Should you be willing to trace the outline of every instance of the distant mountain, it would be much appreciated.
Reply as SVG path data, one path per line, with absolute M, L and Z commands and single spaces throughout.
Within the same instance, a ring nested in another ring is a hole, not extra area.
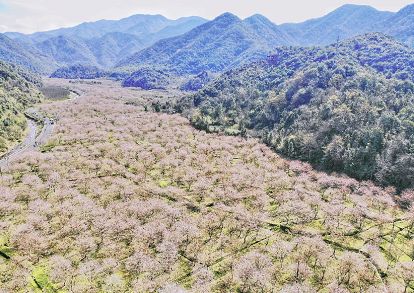
M 326 45 L 365 33 L 376 32 L 381 32 L 390 35 L 414 48 L 414 4 L 405 7 L 396 13 L 383 11 L 379 11 L 369 6 L 363 5 L 353 5 L 347 4 L 322 17 L 295 24 L 282 24 L 278 28 L 292 37 L 295 41 L 293 44 L 304 46 L 321 45 Z
M 207 21 L 199 17 L 186 17 L 175 20 L 170 20 L 160 15 L 135 15 L 130 17 L 119 20 L 103 20 L 95 22 L 85 23 L 69 28 L 65 28 L 44 32 L 40 32 L 28 35 L 17 33 L 7 33 L 3 36 L 8 38 L 8 41 L 28 47 L 29 49 L 25 54 L 31 53 L 35 58 L 43 56 L 52 60 L 47 63 L 54 63 L 57 65 L 46 71 L 50 73 L 58 67 L 75 65 L 96 66 L 102 68 L 109 68 L 124 58 L 131 55 L 163 38 L 175 36 L 186 32 Z M 34 60 L 27 62 L 22 58 L 16 58 L 29 65 L 25 67 L 36 67 L 35 63 L 43 62 L 40 60 Z
M 385 20 L 385 21 L 381 23 L 381 31 L 390 35 L 412 47 L 414 47 L 414 4 L 405 7 Z
M 282 47 L 266 60 L 227 72 L 197 93 L 186 97 L 174 108 L 178 111 L 186 113 L 196 127 L 210 131 L 223 131 L 230 134 L 252 135 L 261 137 L 264 141 L 283 154 L 292 158 L 308 161 L 328 171 L 344 172 L 359 179 L 375 180 L 383 185 L 393 185 L 399 188 L 414 188 L 414 50 L 383 34 L 370 33 L 325 47 Z
M 369 32 L 380 32 L 390 35 L 414 48 L 414 5 L 410 5 L 395 13 L 380 11 L 365 5 L 345 5 L 322 17 L 313 19 L 301 23 L 276 25 L 260 14 L 242 20 L 228 12 L 211 21 L 198 17 L 185 17 L 175 20 L 170 20 L 160 15 L 135 15 L 119 20 L 103 20 L 81 24 L 77 26 L 26 35 L 19 33 L 8 33 L 1 35 L 0 60 L 10 61 L 36 71 L 49 74 L 58 68 L 76 65 L 97 67 L 99 70 L 112 71 L 120 75 L 129 74 L 141 68 L 151 67 L 181 75 L 196 75 L 204 71 L 221 72 L 260 59 L 273 52 L 279 46 L 323 46 L 345 39 Z
M 205 22 L 204 18 L 196 17 L 186 17 L 175 20 L 171 20 L 159 15 L 145 15 L 140 14 L 117 20 L 101 20 L 94 22 L 88 22 L 72 27 L 59 29 L 43 32 L 38 32 L 33 34 L 27 35 L 16 33 L 6 33 L 10 38 L 29 39 L 39 42 L 43 41 L 52 37 L 64 36 L 69 37 L 73 37 L 85 40 L 89 40 L 95 38 L 99 38 L 109 33 L 124 33 L 134 35 L 142 39 L 161 31 L 169 27 L 180 27 L 181 31 L 187 31 Z
M 386 33 L 412 46 L 414 42 L 414 6 L 409 6 L 396 13 L 380 11 L 365 5 L 344 5 L 325 16 L 297 24 L 285 24 L 278 26 L 274 24 L 262 15 L 255 15 L 243 20 L 229 13 L 224 14 L 211 21 L 175 38 L 164 39 L 119 62 L 116 67 L 121 70 L 132 71 L 142 67 L 154 66 L 160 69 L 165 69 L 180 74 L 198 74 L 204 71 L 221 72 L 259 59 L 274 51 L 278 46 L 289 45 L 299 46 L 327 45 L 362 34 L 377 31 Z
M 262 16 L 256 15 L 244 20 L 239 19 L 236 15 L 226 13 L 211 21 L 206 23 L 184 34 L 177 37 L 162 40 L 151 46 L 118 63 L 117 68 L 134 69 L 150 65 L 162 68 L 167 68 L 179 74 L 197 74 L 206 70 L 214 72 L 218 72 L 256 60 L 265 56 L 277 46 L 291 44 L 292 40 L 288 35 L 279 30 L 277 26 Z
M 363 5 L 345 5 L 322 17 L 309 20 L 302 23 L 294 24 L 286 24 L 280 25 L 280 29 L 293 37 L 298 45 L 306 46 L 313 45 L 327 45 L 336 42 L 338 39 L 341 40 L 356 36 L 364 33 L 376 31 L 378 24 L 393 15 L 393 13 L 379 11 L 369 6 Z
M 22 66 L 32 71 L 42 73 L 47 72 L 51 70 L 56 67 L 54 60 L 48 56 L 42 53 L 34 47 L 28 44 L 13 40 L 9 38 L 4 34 L 0 34 L 0 60 L 10 63 Z
M 133 52 L 137 52 L 145 47 L 145 42 L 141 40 L 135 36 L 131 34 L 122 33 L 116 32 L 112 32 L 98 38 L 94 38 L 86 41 L 87 46 L 94 57 L 94 61 L 100 66 L 104 68 L 110 68 L 124 56 L 130 56 Z
M 81 40 L 75 38 L 64 36 L 59 36 L 50 38 L 42 42 L 36 43 L 36 48 L 44 54 L 54 59 L 58 64 L 63 65 L 71 64 L 94 65 L 98 65 L 95 57 L 85 42 Z
M 142 38 L 142 41 L 149 45 L 154 43 L 159 40 L 172 37 L 181 35 L 189 31 L 194 28 L 207 22 L 208 21 L 204 19 L 199 17 L 184 17 L 178 19 L 168 26 L 156 32 Z

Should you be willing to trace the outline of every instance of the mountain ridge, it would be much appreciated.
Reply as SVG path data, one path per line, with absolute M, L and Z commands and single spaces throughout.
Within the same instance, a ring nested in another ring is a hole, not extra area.
M 76 26 L 28 35 L 17 33 L 7 33 L 2 36 L 9 38 L 4 42 L 0 59 L 18 63 L 32 70 L 49 74 L 60 67 L 70 67 L 75 65 L 94 66 L 110 71 L 126 71 L 130 73 L 140 68 L 152 66 L 181 74 L 196 75 L 204 71 L 221 72 L 265 57 L 280 46 L 322 46 L 370 32 L 381 32 L 392 36 L 414 48 L 414 5 L 409 5 L 396 12 L 380 11 L 368 5 L 346 4 L 321 17 L 308 20 L 301 23 L 276 25 L 260 13 L 243 19 L 229 12 L 223 14 L 210 21 L 194 16 L 186 17 L 170 20 L 161 15 L 148 15 L 138 14 L 118 20 L 101 20 L 94 22 L 86 22 Z
M 103 36 L 108 33 L 113 32 L 121 32 L 133 34 L 138 36 L 140 32 L 136 30 L 137 25 L 142 25 L 146 20 L 146 30 L 149 26 L 153 26 L 147 31 L 153 33 L 173 24 L 182 24 L 188 21 L 197 21 L 202 22 L 206 21 L 204 18 L 196 16 L 183 17 L 173 20 L 167 18 L 159 14 L 154 15 L 148 14 L 137 14 L 117 20 L 108 20 L 104 19 L 90 22 L 84 22 L 74 26 L 55 29 L 47 31 L 36 32 L 31 34 L 25 34 L 14 32 L 7 32 L 4 34 L 12 38 L 36 38 L 37 40 L 50 37 L 63 35 L 64 36 L 75 36 L 82 39 L 89 39 Z
M 299 23 L 282 24 L 279 27 L 294 37 L 298 45 L 304 46 L 321 45 L 328 45 L 337 41 L 349 38 L 363 33 L 374 32 L 378 31 L 378 24 L 391 17 L 393 13 L 384 11 L 380 11 L 370 6 L 366 5 L 346 4 L 321 17 L 312 19 Z
M 23 44 L 11 39 L 4 34 L 0 34 L 0 60 L 9 63 L 18 65 L 28 69 L 34 72 L 42 73 L 53 69 L 56 65 L 54 61 L 50 57 L 46 56 L 37 50 L 36 48 L 29 44 Z
M 118 63 L 115 67 L 127 69 L 131 68 L 135 69 L 150 65 L 162 67 L 168 67 L 179 74 L 198 74 L 203 71 L 207 70 L 217 72 L 249 62 L 265 56 L 276 46 L 289 44 L 288 36 L 278 30 L 277 26 L 261 15 L 260 19 L 257 15 L 243 20 L 231 13 L 224 13 L 213 20 L 195 28 L 185 34 L 172 38 L 164 39 L 145 49 Z
M 25 47 L 30 47 L 28 54 L 33 50 L 37 56 L 44 55 L 52 60 L 53 66 L 39 71 L 49 74 L 59 67 L 66 67 L 76 65 L 95 66 L 106 69 L 111 67 L 122 57 L 128 56 L 146 47 L 163 38 L 179 35 L 207 21 L 200 17 L 193 16 L 180 18 L 175 20 L 171 20 L 161 15 L 142 15 L 138 14 L 119 20 L 101 20 L 94 22 L 86 22 L 76 26 L 31 34 L 9 33 L 3 35 L 7 38 L 23 51 Z M 25 62 L 27 68 L 35 67 L 28 62 Z

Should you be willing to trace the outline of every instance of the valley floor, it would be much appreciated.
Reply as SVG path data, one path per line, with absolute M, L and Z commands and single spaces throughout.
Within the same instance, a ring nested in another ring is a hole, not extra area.
M 414 211 L 401 211 L 393 202 L 393 190 L 383 190 L 368 182 L 359 182 L 343 176 L 331 176 L 315 171 L 307 164 L 284 160 L 256 140 L 210 134 L 196 130 L 181 116 L 149 112 L 147 106 L 155 99 L 165 99 L 172 94 L 165 92 L 147 92 L 122 88 L 107 80 L 99 84 L 77 83 L 67 84 L 75 90 L 84 92 L 81 98 L 44 104 L 41 109 L 56 118 L 56 126 L 50 140 L 38 150 L 26 153 L 14 163 L 0 177 L 0 291 L 11 292 L 41 291 L 46 292 L 301 292 L 414 292 Z M 50 81 L 61 84 L 67 81 Z

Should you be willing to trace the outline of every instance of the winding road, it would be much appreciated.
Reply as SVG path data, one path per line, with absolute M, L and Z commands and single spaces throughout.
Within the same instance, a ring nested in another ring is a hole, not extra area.
M 45 116 L 40 113 L 34 108 L 29 108 L 25 113 L 27 121 L 28 128 L 28 132 L 23 142 L 22 142 L 13 148 L 7 153 L 0 157 L 0 172 L 9 166 L 10 163 L 18 159 L 25 152 L 37 149 L 40 146 L 45 144 L 51 135 L 55 126 L 55 122 L 51 119 Z M 72 102 L 82 96 L 83 92 L 81 94 L 75 91 L 70 90 L 71 94 L 68 100 Z M 40 132 L 37 126 L 40 120 L 43 126 Z
M 35 116 L 42 117 L 35 109 L 31 109 L 31 115 L 26 115 L 27 122 L 28 128 L 28 132 L 23 142 L 16 146 L 12 149 L 6 154 L 1 157 L 0 162 L 0 170 L 7 168 L 9 164 L 15 160 L 24 153 L 28 151 L 36 149 L 39 146 L 45 143 L 51 134 L 53 130 L 54 126 L 54 122 L 47 117 L 43 117 L 43 126 L 42 130 L 38 133 L 36 121 L 31 117 Z

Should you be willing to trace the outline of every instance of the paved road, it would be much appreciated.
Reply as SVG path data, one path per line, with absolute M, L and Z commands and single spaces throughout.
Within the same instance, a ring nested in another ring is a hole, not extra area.
M 15 147 L 6 154 L 0 157 L 0 171 L 8 167 L 10 163 L 14 161 L 19 158 L 22 154 L 28 151 L 33 150 L 40 146 L 45 144 L 50 136 L 52 132 L 55 125 L 53 121 L 48 118 L 43 116 L 34 108 L 31 108 L 26 111 L 27 114 L 26 117 L 28 125 L 28 133 L 24 141 Z M 69 100 L 73 101 L 79 98 L 82 95 L 71 90 L 71 95 Z M 38 132 L 36 121 L 43 120 L 43 126 L 42 131 Z
M 15 147 L 6 154 L 0 158 L 0 169 L 2 170 L 8 167 L 9 164 L 15 160 L 24 153 L 28 151 L 36 149 L 39 146 L 45 143 L 53 131 L 54 123 L 47 117 L 43 118 L 43 127 L 39 134 L 37 128 L 36 121 L 33 119 L 27 116 L 28 129 L 28 133 L 24 141 Z M 42 117 L 34 110 L 31 111 L 31 117 L 34 113 L 38 117 Z
M 43 127 L 39 134 L 36 138 L 35 142 L 35 146 L 40 146 L 46 143 L 52 132 L 54 127 L 54 123 L 48 118 L 45 118 L 43 122 Z

